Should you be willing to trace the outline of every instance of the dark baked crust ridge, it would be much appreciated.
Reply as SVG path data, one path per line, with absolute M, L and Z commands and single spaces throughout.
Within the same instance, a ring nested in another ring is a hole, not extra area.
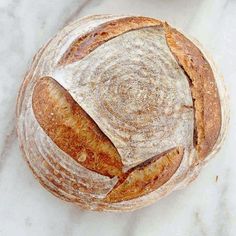
M 114 202 L 118 202 L 130 200 L 144 195 L 149 193 L 157 189 L 165 183 L 171 178 L 178 168 L 183 158 L 184 150 L 182 147 L 177 147 L 166 151 L 138 165 L 126 172 L 119 180 L 112 190 L 108 194 L 104 201 L 113 203 Z
M 146 17 L 126 17 L 121 19 L 113 20 L 109 21 L 97 27 L 93 30 L 78 38 L 73 42 L 63 55 L 61 59 L 59 60 L 58 65 L 61 66 L 67 65 L 81 59 L 94 50 L 99 46 L 104 43 L 111 39 L 131 30 L 142 29 L 140 28 L 151 26 L 162 26 L 162 22 L 158 20 Z
M 32 97 L 32 105 L 35 116 L 41 126 L 47 134 L 57 145 L 61 149 L 69 155 L 76 161 L 85 167 L 98 173 L 111 177 L 120 176 L 122 172 L 122 163 L 119 155 L 116 149 L 109 139 L 105 136 L 92 119 L 87 114 L 73 99 L 65 89 L 51 77 L 43 77 L 35 85 Z
M 199 155 L 199 159 L 204 159 L 212 150 L 217 140 L 220 133 L 221 125 L 221 112 L 220 99 L 216 83 L 213 72 L 209 64 L 197 46 L 196 46 L 188 39 L 182 34 L 175 29 L 171 28 L 168 24 L 165 24 L 166 38 L 167 43 L 171 51 L 177 60 L 180 66 L 181 66 L 188 76 L 193 100 L 195 112 L 195 146 Z

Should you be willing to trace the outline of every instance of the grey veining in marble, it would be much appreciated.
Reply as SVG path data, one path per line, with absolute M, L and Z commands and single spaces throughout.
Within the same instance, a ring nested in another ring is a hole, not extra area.
M 175 0 L 171 1 L 163 0 L 66 0 L 43 0 L 39 1 L 25 0 L 0 0 L 0 7 L 0 132 L 0 235 L 25 235 L 63 235 L 68 236 L 72 235 L 137 236 L 164 236 L 168 235 L 183 236 L 236 236 L 236 160 L 235 156 L 236 132 L 236 83 L 235 75 L 236 61 L 236 0 Z M 107 213 L 87 212 L 56 198 L 42 188 L 34 178 L 23 159 L 19 150 L 14 127 L 14 119 L 16 96 L 25 73 L 35 52 L 68 21 L 75 17 L 101 13 L 144 15 L 164 19 L 199 40 L 212 55 L 223 75 L 228 86 L 231 99 L 231 120 L 229 132 L 225 144 L 217 155 L 201 173 L 197 180 L 185 189 L 174 193 L 151 206 L 132 213 Z

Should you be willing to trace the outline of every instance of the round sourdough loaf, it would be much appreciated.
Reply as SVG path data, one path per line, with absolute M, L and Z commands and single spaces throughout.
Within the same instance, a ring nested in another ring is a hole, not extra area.
M 147 205 L 175 190 L 184 187 L 198 175 L 199 171 L 219 148 L 224 137 L 228 120 L 227 99 L 222 81 L 218 75 L 213 64 L 198 45 L 165 22 L 147 17 L 130 16 L 97 15 L 76 20 L 65 27 L 43 47 L 37 53 L 21 87 L 17 104 L 17 127 L 20 144 L 26 159 L 33 173 L 44 187 L 60 198 L 77 204 L 84 208 L 95 210 L 126 211 L 136 209 Z

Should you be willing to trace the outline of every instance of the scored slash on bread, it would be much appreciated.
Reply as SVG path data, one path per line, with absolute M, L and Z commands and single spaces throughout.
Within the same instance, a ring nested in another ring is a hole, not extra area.
M 140 29 L 145 27 L 162 25 L 161 21 L 154 19 L 146 17 L 127 17 L 116 20 L 110 21 L 101 25 L 94 30 L 75 40 L 67 50 L 62 57 L 58 63 L 58 65 L 64 66 L 68 64 L 72 63 L 81 59 L 87 55 L 92 51 L 102 44 L 111 39 L 127 32 L 131 30 L 135 30 Z
M 116 149 L 110 141 L 101 131 L 96 124 L 86 113 L 73 99 L 69 93 L 58 83 L 53 79 L 49 77 L 44 77 L 39 80 L 34 89 L 32 100 L 32 104 L 35 116 L 41 126 L 49 136 L 57 145 L 59 147 L 76 161 L 85 167 L 98 173 L 111 177 L 120 176 L 122 172 L 122 163 L 119 155 Z
M 162 185 L 171 178 L 171 177 L 176 171 L 180 164 L 183 157 L 184 151 L 182 147 L 177 147 L 160 154 L 157 156 L 150 159 L 131 169 L 124 174 L 123 178 L 121 178 L 110 192 L 109 192 L 104 201 L 107 202 L 116 202 L 125 201 L 139 197 L 149 193 L 153 191 Z
M 194 106 L 195 116 L 195 125 L 194 144 L 199 155 L 199 159 L 204 159 L 212 150 L 218 138 L 221 126 L 221 106 L 217 87 L 215 81 L 214 75 L 212 70 L 209 64 L 200 51 L 193 43 L 182 34 L 176 30 L 172 28 L 167 24 L 165 24 L 166 37 L 167 43 L 170 49 L 176 58 L 178 62 L 188 76 Z

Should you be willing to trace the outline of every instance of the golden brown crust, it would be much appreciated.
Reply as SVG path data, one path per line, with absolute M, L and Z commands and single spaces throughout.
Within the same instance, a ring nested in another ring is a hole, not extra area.
M 182 147 L 178 147 L 169 150 L 150 159 L 131 169 L 122 176 L 116 185 L 107 196 L 105 199 L 105 202 L 118 202 L 122 201 L 129 200 L 142 196 L 151 192 L 155 190 L 169 180 L 175 172 L 179 166 L 183 157 L 184 151 Z
M 188 76 L 193 100 L 195 112 L 195 138 L 194 142 L 199 155 L 199 159 L 204 159 L 211 151 L 218 138 L 220 132 L 221 126 L 221 113 L 220 100 L 216 83 L 212 70 L 209 64 L 199 49 L 188 39 L 182 34 L 165 23 L 166 39 L 169 47 L 172 52 L 176 58 L 178 62 L 184 70 Z
M 74 62 L 84 57 L 100 45 L 111 39 L 131 30 L 133 30 L 149 26 L 153 26 L 162 25 L 162 22 L 155 19 L 144 17 L 128 17 L 115 20 L 102 24 L 94 30 L 75 40 L 64 54 L 58 63 L 58 65 L 66 65 Z
M 111 177 L 120 176 L 122 172 L 122 163 L 119 155 L 116 149 L 107 137 L 103 134 L 99 128 L 80 106 L 76 103 L 67 91 L 53 79 L 49 77 L 44 77 L 39 80 L 33 91 L 32 104 L 35 116 L 41 126 L 47 134 L 55 143 L 55 144 L 79 163 L 85 167 L 98 173 Z
M 220 84 L 200 50 L 184 36 L 159 20 L 143 17 L 105 16 L 97 16 L 77 20 L 63 29 L 37 54 L 23 84 L 19 95 L 17 108 L 19 140 L 26 159 L 35 176 L 45 188 L 61 199 L 75 203 L 86 209 L 98 210 L 123 211 L 133 210 L 148 205 L 176 189 L 180 189 L 198 175 L 200 169 L 209 158 L 204 159 L 209 153 L 213 154 L 219 144 L 224 128 L 224 102 Z M 154 134 L 154 129 L 160 131 L 160 136 L 153 138 L 149 133 L 140 131 L 135 121 L 145 124 L 145 120 L 135 116 L 128 119 L 130 126 L 125 127 L 121 116 L 131 117 L 129 111 L 136 107 L 130 102 L 133 97 L 141 104 L 142 98 L 148 98 L 143 110 L 137 108 L 137 114 L 145 113 L 150 104 L 150 87 L 159 89 L 160 95 L 155 103 L 160 112 L 151 117 L 157 122 L 149 128 Z M 133 143 L 146 140 L 142 154 L 134 152 L 127 156 L 127 163 L 123 157 L 127 153 L 126 146 L 134 147 Z M 182 132 L 169 128 L 173 120 L 182 120 L 187 132 Z M 171 89 L 164 83 L 155 78 L 157 74 L 161 77 L 174 79 L 168 84 L 178 83 L 176 89 Z M 119 143 L 114 139 L 124 134 L 116 128 L 120 126 L 122 130 L 126 130 L 134 133 L 134 139 L 129 135 L 124 135 L 124 142 Z M 116 101 L 124 94 L 128 105 L 124 105 L 128 110 L 116 108 L 121 107 Z M 200 158 L 198 161 L 193 142 L 193 127 L 194 121 L 196 126 L 196 147 Z M 116 129 L 112 132 L 107 132 L 103 125 L 114 122 Z M 102 104 L 111 115 L 105 119 L 100 106 L 96 107 L 98 103 Z M 219 88 L 222 110 L 221 109 L 215 79 Z M 86 87 L 88 83 L 94 75 L 95 82 Z M 116 86 L 116 77 L 124 81 L 124 86 L 118 81 Z M 170 138 L 169 130 L 174 130 L 174 138 Z M 157 87 L 148 82 L 160 81 Z M 146 153 L 150 152 L 150 146 L 155 151 L 146 157 Z M 110 93 L 99 93 L 108 87 Z M 171 117 L 169 123 L 165 122 L 165 116 Z M 114 76 L 113 83 L 105 79 Z M 187 91 L 176 96 L 175 91 Z M 160 148 L 162 139 L 167 146 Z M 120 152 L 120 147 L 124 144 L 124 153 Z M 94 104 L 88 99 L 96 97 Z M 181 106 L 175 105 L 182 99 Z M 178 98 L 176 103 L 172 103 L 174 98 Z M 91 111 L 96 111 L 97 119 Z M 148 85 L 143 87 L 142 80 Z M 102 97 L 109 98 L 103 102 Z M 182 77 L 185 83 L 180 83 Z M 118 116 L 117 123 L 114 114 Z M 122 51 L 125 47 L 129 49 Z M 192 105 L 193 98 L 194 110 Z

